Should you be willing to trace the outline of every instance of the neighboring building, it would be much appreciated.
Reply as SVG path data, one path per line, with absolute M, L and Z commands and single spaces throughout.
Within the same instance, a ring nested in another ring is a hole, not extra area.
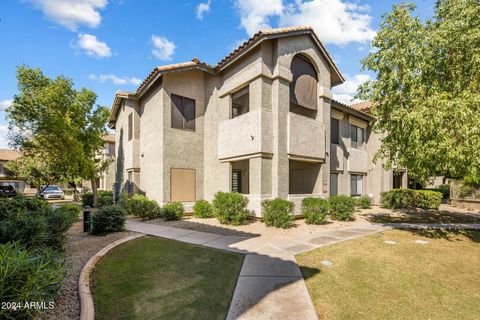
M 18 151 L 9 149 L 0 149 L 0 185 L 4 186 L 9 185 L 13 186 L 18 191 L 23 193 L 27 191 L 28 192 L 30 188 L 29 184 L 24 181 L 18 177 L 14 177 L 10 176 L 6 170 L 5 166 L 7 162 L 15 160 L 20 157 L 20 153 Z
M 116 171 L 115 162 L 115 134 L 107 134 L 102 137 L 105 143 L 104 146 L 99 155 L 99 158 L 103 161 L 107 160 L 110 161 L 108 168 L 101 175 L 97 180 L 97 188 L 100 190 L 106 190 L 111 191 L 115 182 L 115 169 Z M 83 186 L 91 190 L 91 181 L 84 181 Z
M 116 179 L 120 191 L 141 192 L 160 203 L 182 201 L 188 205 L 199 199 L 211 200 L 217 191 L 237 191 L 248 195 L 250 209 L 260 216 L 261 200 L 279 197 L 294 201 L 298 214 L 301 200 L 307 196 L 325 197 L 331 194 L 370 195 L 378 202 L 380 192 L 398 185 L 406 186 L 406 176 L 394 176 L 393 172 L 384 170 L 381 162 L 375 165 L 372 161 L 373 153 L 379 146 L 380 140 L 371 130 L 372 117 L 364 105 L 349 106 L 332 100 L 331 88 L 344 82 L 344 78 L 310 26 L 260 31 L 213 67 L 194 59 L 188 62 L 158 67 L 153 70 L 134 93 L 118 92 L 114 99 L 109 126 L 116 129 Z

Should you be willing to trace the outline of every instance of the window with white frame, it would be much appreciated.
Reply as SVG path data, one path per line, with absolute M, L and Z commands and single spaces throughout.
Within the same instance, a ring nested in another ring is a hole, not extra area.
M 363 176 L 361 175 L 351 175 L 351 196 L 359 196 L 363 195 Z
M 351 147 L 353 148 L 362 149 L 363 147 L 365 135 L 365 129 L 358 127 L 354 125 L 350 125 L 350 129 Z

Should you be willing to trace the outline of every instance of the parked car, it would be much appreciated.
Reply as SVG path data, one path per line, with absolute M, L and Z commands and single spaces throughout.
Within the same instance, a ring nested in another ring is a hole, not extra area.
M 17 195 L 17 191 L 16 190 L 13 186 L 9 185 L 4 185 L 6 186 L 0 186 L 0 197 L 14 197 Z
M 59 199 L 61 200 L 65 199 L 65 196 L 63 191 L 59 187 L 55 185 L 52 185 L 47 187 L 38 195 L 41 197 L 47 200 L 55 199 Z

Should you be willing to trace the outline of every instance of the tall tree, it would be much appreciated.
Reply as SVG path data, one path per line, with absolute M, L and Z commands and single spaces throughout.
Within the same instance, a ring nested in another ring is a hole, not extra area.
M 99 175 L 109 164 L 97 157 L 104 144 L 102 137 L 106 132 L 106 124 L 109 112 L 107 107 L 95 106 L 96 96 L 93 92 L 84 88 L 75 90 L 73 81 L 63 76 L 52 79 L 45 76 L 40 69 L 33 69 L 27 66 L 17 67 L 18 93 L 14 98 L 12 107 L 7 110 L 8 117 L 12 131 L 10 136 L 12 146 L 21 151 L 23 155 L 19 162 L 19 168 L 30 170 L 35 167 L 36 172 L 49 173 L 59 180 L 72 181 L 82 179 L 91 180 L 95 204 L 97 199 L 96 180 Z
M 374 104 L 373 112 L 377 119 L 373 130 L 383 135 L 382 145 L 376 156 L 386 159 L 387 166 L 395 165 L 407 168 L 410 176 L 424 181 L 433 176 L 442 175 L 453 178 L 462 178 L 473 183 L 480 183 L 480 2 L 476 0 L 437 0 L 435 7 L 435 15 L 424 22 L 414 15 L 416 6 L 411 3 L 394 5 L 392 12 L 383 16 L 381 27 L 372 43 L 373 51 L 362 61 L 364 69 L 376 72 L 377 79 L 366 83 L 359 89 L 359 97 L 372 100 Z

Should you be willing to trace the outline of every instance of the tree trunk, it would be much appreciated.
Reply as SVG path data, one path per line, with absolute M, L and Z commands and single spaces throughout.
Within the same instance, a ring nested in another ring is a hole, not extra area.
M 95 178 L 91 178 L 92 191 L 93 195 L 93 207 L 96 207 L 97 205 L 98 193 L 97 189 L 96 180 Z

